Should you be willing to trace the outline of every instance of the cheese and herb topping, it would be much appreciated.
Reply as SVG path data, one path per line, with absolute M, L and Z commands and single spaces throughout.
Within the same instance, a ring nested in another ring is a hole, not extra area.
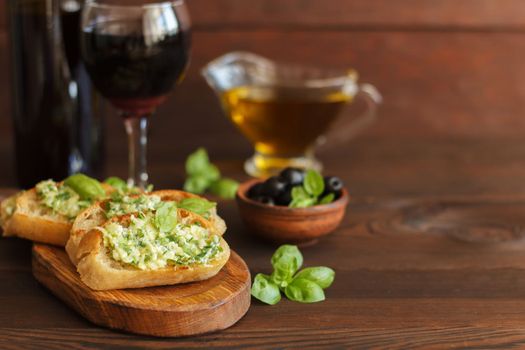
M 95 201 L 105 198 L 107 195 L 105 190 L 101 183 L 95 179 L 80 173 L 67 177 L 62 183 L 58 183 L 52 180 L 48 180 L 42 181 L 35 186 L 36 191 L 40 204 L 46 208 L 51 209 L 53 213 L 61 215 L 65 217 L 69 220 L 73 220 L 80 212 L 88 207 Z
M 68 186 L 57 183 L 52 180 L 46 180 L 36 184 L 36 192 L 40 202 L 40 204 L 56 213 L 65 217 L 69 220 L 73 220 L 81 211 L 88 207 L 92 203 L 88 200 L 83 200 L 78 193 Z
M 117 198 L 113 198 L 107 205 L 106 214 L 107 218 L 111 218 L 117 216 L 119 216 L 131 213 L 155 210 L 160 203 L 162 203 L 160 197 L 155 195 L 145 195 L 133 196 L 125 195 Z
M 159 196 L 155 195 L 142 194 L 140 195 L 126 195 L 115 197 L 108 201 L 105 214 L 108 219 L 117 216 L 139 212 L 150 211 L 156 210 L 164 203 Z M 183 209 L 193 212 L 206 218 L 209 218 L 212 209 L 216 208 L 216 203 L 207 200 L 203 198 L 193 197 L 185 198 L 177 203 L 177 207 Z
M 159 269 L 171 265 L 181 265 L 186 266 L 196 264 L 206 264 L 214 258 L 222 249 L 220 245 L 220 237 L 212 233 L 206 228 L 196 223 L 191 222 L 189 218 L 179 218 L 176 202 L 162 202 L 155 212 L 149 211 L 131 215 L 129 223 L 125 224 L 114 221 L 110 221 L 98 229 L 103 235 L 104 245 L 108 250 L 110 257 L 116 261 L 128 264 L 142 270 L 153 269 Z

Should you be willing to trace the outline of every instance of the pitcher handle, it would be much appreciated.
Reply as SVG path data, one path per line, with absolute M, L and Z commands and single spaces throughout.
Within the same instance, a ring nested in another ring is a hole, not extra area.
M 325 140 L 320 140 L 324 147 L 322 148 L 328 148 L 332 145 L 336 145 L 347 142 L 369 126 L 377 119 L 377 110 L 383 99 L 376 87 L 370 84 L 365 83 L 359 85 L 355 98 L 362 98 L 366 104 L 366 111 L 354 118 L 353 117 L 349 123 L 344 116 L 339 117 L 345 122 L 340 123 L 336 123 L 328 133 L 329 141 L 325 146 Z

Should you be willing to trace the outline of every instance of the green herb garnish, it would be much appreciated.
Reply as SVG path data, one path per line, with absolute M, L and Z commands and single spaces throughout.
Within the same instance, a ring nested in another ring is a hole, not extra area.
M 209 211 L 216 206 L 216 203 L 207 200 L 202 198 L 186 198 L 178 202 L 178 207 L 184 209 L 191 211 L 202 216 L 207 216 Z
M 303 186 L 307 193 L 316 198 L 320 196 L 324 191 L 325 185 L 322 177 L 320 173 L 314 170 L 308 170 L 305 175 Z
M 100 182 L 97 180 L 80 173 L 78 173 L 68 177 L 64 181 L 64 185 L 69 187 L 77 193 L 80 197 L 82 199 L 91 201 L 105 197 L 106 193 Z
M 131 186 L 124 180 L 116 176 L 112 176 L 104 180 L 104 182 L 112 187 L 115 191 L 111 194 L 112 198 L 116 198 L 117 199 L 125 195 L 141 194 L 141 193 L 145 192 L 147 193 L 153 191 L 153 185 L 149 184 L 144 191 L 139 188 L 135 186 Z
M 335 197 L 334 193 L 330 193 L 326 195 L 319 200 L 319 204 L 328 204 L 333 202 L 335 198 Z
M 210 184 L 209 180 L 207 178 L 199 176 L 193 176 L 188 178 L 187 178 L 183 186 L 184 190 L 195 194 L 203 194 L 209 186 Z
M 170 232 L 174 230 L 177 224 L 178 213 L 177 212 L 177 206 L 175 202 L 161 202 L 156 210 L 155 217 L 155 224 L 159 230 L 159 231 L 164 232 Z
M 255 276 L 252 288 L 252 295 L 256 298 L 265 303 L 270 305 L 274 305 L 278 303 L 281 299 L 281 293 L 278 287 L 272 282 L 271 277 L 260 273 Z
M 299 302 L 308 303 L 312 303 L 321 301 L 325 300 L 324 290 L 316 283 L 308 280 L 299 278 L 300 279 L 293 279 L 289 285 L 285 288 L 285 294 L 288 299 Z
M 211 193 L 220 197 L 230 199 L 234 198 L 236 193 L 239 186 L 238 182 L 232 179 L 228 178 L 221 178 L 211 184 L 209 189 Z
M 234 180 L 227 178 L 221 178 L 221 174 L 218 168 L 210 162 L 207 151 L 201 147 L 189 155 L 186 161 L 185 168 L 187 177 L 183 187 L 186 191 L 197 194 L 202 194 L 208 190 L 220 197 L 228 199 L 234 198 L 239 183 Z
M 322 196 L 325 189 L 325 186 L 323 178 L 320 173 L 314 170 L 308 170 L 306 174 L 302 185 L 296 186 L 292 188 L 291 195 L 292 199 L 288 207 L 297 208 L 305 208 L 320 204 L 328 204 L 334 201 L 335 195 L 332 193 Z
M 128 186 L 126 182 L 122 179 L 118 177 L 114 176 L 108 178 L 103 182 L 109 185 L 118 191 L 124 192 L 127 190 Z
M 279 302 L 281 298 L 281 290 L 291 300 L 304 303 L 311 303 L 325 300 L 324 289 L 328 288 L 333 282 L 335 277 L 335 272 L 331 268 L 325 267 L 311 267 L 298 271 L 303 263 L 303 256 L 297 247 L 292 245 L 283 245 L 275 251 L 272 257 L 271 262 L 274 269 L 270 276 L 259 273 L 255 276 L 251 291 L 252 296 L 265 303 L 273 305 Z

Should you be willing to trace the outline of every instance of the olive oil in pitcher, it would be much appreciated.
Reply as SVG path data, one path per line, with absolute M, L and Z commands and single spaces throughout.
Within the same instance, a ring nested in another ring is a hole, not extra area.
M 300 157 L 314 145 L 319 136 L 323 135 L 338 116 L 345 104 L 351 101 L 352 97 L 340 91 L 330 91 L 323 94 L 316 93 L 312 94 L 306 89 L 297 88 L 275 87 L 241 86 L 225 91 L 222 96 L 224 107 L 232 121 L 253 144 L 257 152 L 267 157 L 266 162 L 281 162 L 280 158 Z M 264 164 L 266 168 L 277 164 Z
M 315 147 L 323 137 L 340 141 L 353 137 L 375 120 L 377 106 L 381 101 L 381 95 L 371 84 L 358 84 L 358 73 L 351 69 L 338 69 L 304 66 L 300 64 L 283 64 L 249 52 L 231 52 L 212 60 L 202 70 L 202 74 L 211 88 L 216 92 L 228 117 L 254 146 L 255 151 L 252 157 L 246 160 L 243 168 L 251 176 L 263 178 L 276 174 L 286 167 L 321 169 L 323 164 L 314 156 Z M 357 96 L 368 105 L 363 114 L 345 113 L 336 128 L 332 126 L 341 113 Z

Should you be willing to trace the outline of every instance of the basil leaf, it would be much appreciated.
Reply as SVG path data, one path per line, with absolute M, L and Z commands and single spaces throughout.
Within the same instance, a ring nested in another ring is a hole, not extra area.
M 227 199 L 231 199 L 235 198 L 236 193 L 239 186 L 238 182 L 232 179 L 226 178 L 221 178 L 221 179 L 212 183 L 210 187 L 210 191 L 214 194 L 222 198 Z
M 289 205 L 289 207 L 294 208 L 305 208 L 310 207 L 316 204 L 316 200 L 313 198 L 305 198 L 307 199 L 292 200 Z
M 321 301 L 325 300 L 325 296 L 323 290 L 320 286 L 315 283 L 311 281 L 306 279 L 299 278 L 293 280 L 285 289 L 285 295 L 291 300 L 304 303 L 312 303 Z
M 301 200 L 310 198 L 310 196 L 302 186 L 296 186 L 292 188 L 291 193 L 292 200 Z
M 64 180 L 64 184 L 74 190 L 82 199 L 89 200 L 94 200 L 102 198 L 106 196 L 106 193 L 100 182 L 97 180 L 80 173 L 78 173 L 68 177 Z
M 272 305 L 276 304 L 281 300 L 281 296 L 279 288 L 272 282 L 269 276 L 260 273 L 255 276 L 254 281 L 252 286 L 251 295 L 257 299 L 267 304 Z
M 221 175 L 220 171 L 216 165 L 210 163 L 202 172 L 198 173 L 198 175 L 204 177 L 209 180 L 210 183 L 219 179 Z
M 273 282 L 280 288 L 284 290 L 285 287 L 293 280 L 293 276 L 295 272 L 293 266 L 294 265 L 289 265 L 281 264 L 274 268 L 274 270 L 270 277 L 272 281 Z
M 292 199 L 289 205 L 288 206 L 292 208 L 304 208 L 309 207 L 315 205 L 316 201 L 311 195 L 307 193 L 303 186 L 296 186 L 292 188 L 291 195 Z
M 186 161 L 185 165 L 186 173 L 191 176 L 199 174 L 205 171 L 210 164 L 208 155 L 206 150 L 201 147 L 189 155 Z
M 210 183 L 210 182 L 207 178 L 200 176 L 194 176 L 186 179 L 186 180 L 183 187 L 185 191 L 190 192 L 196 194 L 200 194 L 204 193 L 206 189 L 207 189 Z
M 284 259 L 290 257 L 294 258 L 297 262 L 297 268 L 301 267 L 303 263 L 303 257 L 297 246 L 285 244 L 280 246 L 274 253 L 271 258 L 271 262 L 274 267 L 278 264 Z
M 320 173 L 314 170 L 308 170 L 306 173 L 303 185 L 307 193 L 315 197 L 317 197 L 323 193 L 325 187 L 323 178 Z
M 114 177 L 109 177 L 103 181 L 107 184 L 109 185 L 118 191 L 125 192 L 127 189 L 127 183 L 122 179 L 118 177 L 116 177 L 112 176 Z
M 302 266 L 303 262 L 303 257 L 297 246 L 293 245 L 282 245 L 275 251 L 271 259 L 271 262 L 274 269 L 286 270 L 291 273 L 292 276 Z
M 161 232 L 170 232 L 174 230 L 177 224 L 178 215 L 177 210 L 177 206 L 175 202 L 162 202 L 158 207 L 155 214 L 155 224 Z
M 200 215 L 204 215 L 208 213 L 208 211 L 216 206 L 216 203 L 207 200 L 202 198 L 195 198 L 191 197 L 187 198 L 181 200 L 178 204 L 178 208 L 186 209 Z
M 319 201 L 319 204 L 328 204 L 333 202 L 335 198 L 335 197 L 334 193 L 330 193 L 326 195 Z
M 315 283 L 324 289 L 329 287 L 333 283 L 335 276 L 335 272 L 333 269 L 326 267 L 310 267 L 304 269 L 300 271 L 295 275 L 294 279 L 305 279 Z

